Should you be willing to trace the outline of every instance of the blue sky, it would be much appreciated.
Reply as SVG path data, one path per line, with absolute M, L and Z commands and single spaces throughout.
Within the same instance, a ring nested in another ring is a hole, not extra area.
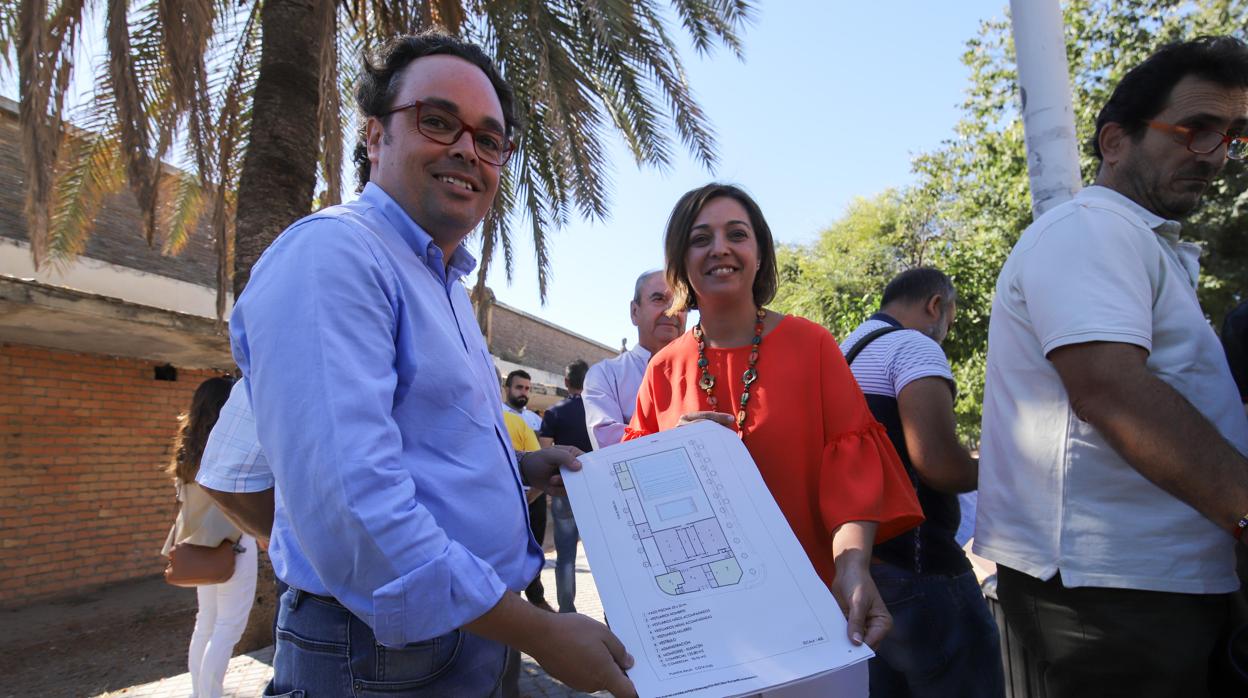
M 616 348 L 626 336 L 631 347 L 637 337 L 627 315 L 633 281 L 641 271 L 662 266 L 662 233 L 669 211 L 681 193 L 715 179 L 743 185 L 758 201 L 779 242 L 810 242 L 856 198 L 911 182 L 911 157 L 934 148 L 952 135 L 969 73 L 960 61 L 966 40 L 975 36 L 981 20 L 1004 18 L 1007 0 L 962 0 L 936 3 L 917 0 L 879 0 L 869 3 L 761 0 L 754 23 L 744 31 L 745 62 L 722 50 L 705 59 L 687 50 L 685 67 L 696 95 L 716 131 L 720 162 L 712 173 L 679 150 L 670 172 L 640 171 L 620 142 L 611 149 L 613 183 L 610 218 L 604 222 L 576 221 L 551 236 L 552 277 L 545 307 L 540 303 L 532 244 L 526 239 L 517 241 L 513 282 L 507 285 L 499 256 L 487 281 L 500 300 Z M 528 233 L 526 225 L 515 225 L 520 238 Z

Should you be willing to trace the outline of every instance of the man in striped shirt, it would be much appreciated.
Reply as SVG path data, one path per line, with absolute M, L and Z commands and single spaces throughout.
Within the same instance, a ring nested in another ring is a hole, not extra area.
M 903 272 L 885 288 L 880 310 L 851 333 L 841 347 L 873 413 L 885 427 L 914 484 L 926 519 L 921 526 L 875 547 L 871 573 L 893 617 L 895 626 L 870 663 L 871 695 L 887 698 L 901 696 L 952 696 L 1000 698 L 1004 692 L 998 633 L 968 560 L 955 538 L 960 520 L 958 494 L 976 489 L 978 463 L 957 440 L 954 425 L 954 380 L 942 346 L 956 315 L 956 293 L 949 279 L 937 269 L 919 268 Z

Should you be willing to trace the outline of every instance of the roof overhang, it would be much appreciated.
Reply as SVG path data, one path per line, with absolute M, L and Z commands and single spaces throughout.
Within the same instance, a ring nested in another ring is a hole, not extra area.
M 104 296 L 0 274 L 0 341 L 46 347 L 75 352 L 118 356 L 169 363 L 179 367 L 229 369 L 234 366 L 226 326 L 210 318 L 151 307 Z

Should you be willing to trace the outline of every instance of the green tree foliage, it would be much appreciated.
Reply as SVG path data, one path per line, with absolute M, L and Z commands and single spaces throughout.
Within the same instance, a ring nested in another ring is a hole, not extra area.
M 778 253 L 781 288 L 776 303 L 786 311 L 801 315 L 828 327 L 837 337 L 843 337 L 878 308 L 881 290 L 891 277 L 902 270 L 925 263 L 926 245 L 935 238 L 923 234 L 922 212 L 917 213 L 912 192 L 890 189 L 873 198 L 854 200 L 843 217 L 822 233 L 818 241 L 807 247 L 782 247 Z
M 879 293 L 898 271 L 922 264 L 942 269 L 952 277 L 960 295 L 957 323 L 945 345 L 960 389 L 956 408 L 960 435 L 971 443 L 978 439 L 989 316 L 996 278 L 1013 244 L 1032 220 L 1023 127 L 1017 101 L 1017 74 L 1009 21 L 982 22 L 978 35 L 968 41 L 962 62 L 971 70 L 961 118 L 944 146 L 913 161 L 916 182 L 904 189 L 887 191 L 871 199 L 859 200 L 812 245 L 785 248 L 780 254 L 782 283 L 775 307 L 812 318 L 842 337 L 878 307 Z M 1093 137 L 1095 116 L 1123 74 L 1164 43 L 1209 34 L 1231 34 L 1248 39 L 1248 0 L 1069 0 L 1063 8 L 1077 131 L 1083 142 Z M 1248 167 L 1233 162 L 1206 195 L 1201 210 L 1185 223 L 1184 236 L 1205 243 L 1200 294 L 1202 305 L 1215 323 L 1248 292 Z M 1094 179 L 1097 163 L 1089 148 L 1084 147 L 1081 163 L 1085 183 Z

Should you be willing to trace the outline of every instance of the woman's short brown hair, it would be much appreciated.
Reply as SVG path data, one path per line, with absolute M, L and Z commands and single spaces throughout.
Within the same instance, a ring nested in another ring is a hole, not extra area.
M 685 262 L 685 254 L 688 249 L 692 227 L 702 208 L 712 199 L 726 197 L 734 199 L 746 209 L 758 245 L 760 265 L 753 284 L 753 300 L 760 308 L 774 298 L 778 283 L 775 249 L 771 231 L 757 203 L 742 189 L 731 184 L 711 183 L 686 193 L 677 202 L 669 218 L 665 235 L 665 278 L 674 298 L 667 315 L 698 308 L 696 297 L 690 284 Z

